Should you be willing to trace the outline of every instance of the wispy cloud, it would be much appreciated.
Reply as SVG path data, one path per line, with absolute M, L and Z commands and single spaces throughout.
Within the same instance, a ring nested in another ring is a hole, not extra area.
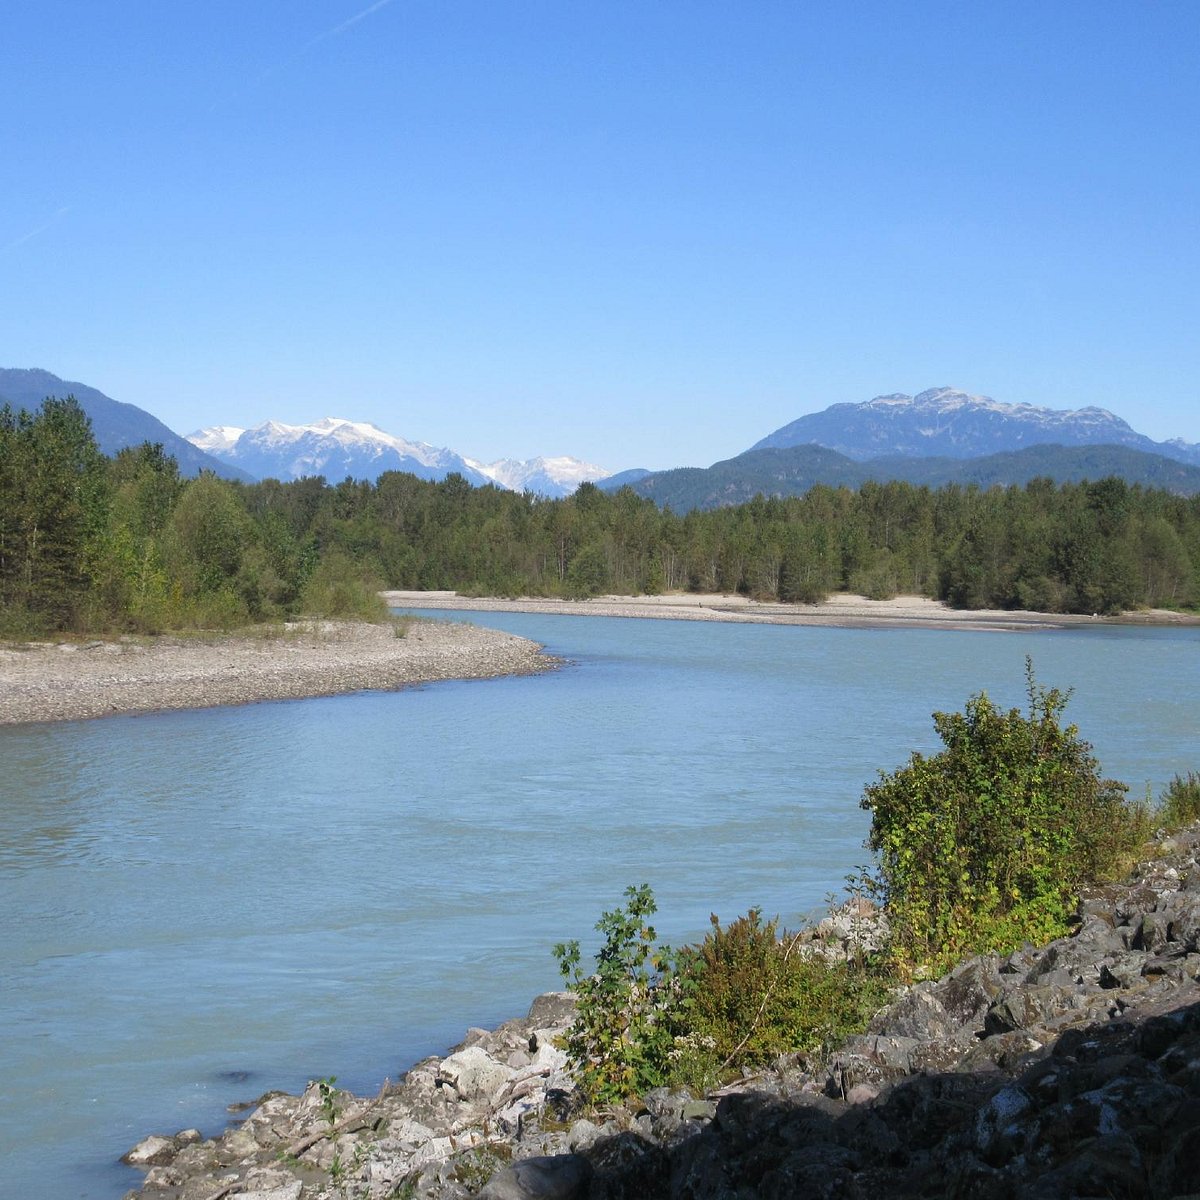
M 375 2 L 338 24 L 316 35 L 287 58 L 272 64 L 263 69 L 254 80 L 254 84 L 260 84 L 273 76 L 323 42 L 339 36 L 376 12 L 392 3 L 392 0 L 375 0 Z M 215 112 L 241 95 L 244 89 L 237 89 L 221 100 L 214 101 L 209 107 L 209 112 Z
M 390 4 L 393 0 L 375 0 L 375 2 L 351 17 L 311 39 L 303 49 L 307 50 L 328 39 L 338 36 L 347 31 L 374 13 Z
M 20 247 L 45 232 L 57 223 L 71 210 L 71 206 L 67 205 L 59 208 L 53 215 L 31 230 L 0 247 L 0 254 L 6 254 Z

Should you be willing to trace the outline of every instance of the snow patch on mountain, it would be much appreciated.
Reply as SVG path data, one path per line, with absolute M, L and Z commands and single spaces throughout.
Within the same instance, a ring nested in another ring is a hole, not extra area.
M 548 497 L 561 497 L 572 494 L 581 484 L 606 478 L 611 473 L 606 469 L 569 456 L 546 457 L 541 456 L 528 460 L 501 459 L 491 463 L 483 463 L 468 459 L 469 464 L 501 487 L 515 491 L 529 491 Z
M 219 456 L 231 450 L 238 440 L 247 431 L 241 427 L 218 425 L 199 430 L 187 436 L 186 440 L 204 452 Z

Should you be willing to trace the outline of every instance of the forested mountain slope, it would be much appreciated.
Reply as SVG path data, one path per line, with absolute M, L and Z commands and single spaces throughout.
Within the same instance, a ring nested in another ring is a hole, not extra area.
M 0 406 L 8 402 L 13 409 L 35 410 L 47 396 L 63 399 L 72 394 L 90 418 L 92 432 L 102 452 L 111 457 L 124 448 L 137 446 L 144 442 L 160 443 L 179 465 L 181 473 L 190 477 L 205 469 L 227 479 L 250 480 L 253 476 L 198 449 L 149 413 L 133 405 L 114 400 L 94 388 L 82 383 L 66 381 L 46 370 L 0 368 Z
M 975 458 L 913 457 L 889 456 L 858 462 L 832 449 L 814 445 L 799 446 L 755 449 L 707 468 L 682 468 L 649 474 L 629 485 L 640 495 L 680 512 L 741 504 L 760 494 L 769 497 L 801 496 L 817 484 L 857 488 L 867 482 L 901 481 L 933 488 L 947 485 L 1020 486 L 1040 477 L 1063 483 L 1118 477 L 1132 484 L 1162 488 L 1185 496 L 1200 493 L 1200 468 L 1158 455 L 1116 445 L 1043 445 Z

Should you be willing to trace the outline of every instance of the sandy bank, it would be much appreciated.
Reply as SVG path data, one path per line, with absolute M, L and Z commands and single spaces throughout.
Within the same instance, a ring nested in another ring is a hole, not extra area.
M 486 678 L 543 671 L 556 661 L 527 639 L 464 624 L 415 622 L 404 637 L 395 636 L 392 627 L 340 622 L 308 622 L 291 625 L 270 636 L 168 637 L 89 642 L 0 645 L 0 725 L 322 696 L 368 689 L 389 689 L 441 680 Z
M 604 616 L 851 627 L 909 627 L 990 630 L 1075 627 L 1109 623 L 1200 624 L 1200 619 L 1165 610 L 1147 610 L 1111 618 L 998 610 L 956 610 L 936 601 L 916 596 L 902 596 L 878 602 L 850 593 L 836 594 L 820 605 L 796 605 L 757 602 L 738 595 L 679 593 L 655 596 L 602 596 L 581 602 L 536 598 L 505 599 L 461 597 L 451 591 L 387 591 L 382 595 L 392 607 Z

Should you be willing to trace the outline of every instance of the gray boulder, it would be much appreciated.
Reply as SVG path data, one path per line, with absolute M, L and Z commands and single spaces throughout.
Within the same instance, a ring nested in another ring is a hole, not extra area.
M 527 1158 L 513 1163 L 495 1173 L 479 1194 L 482 1200 L 583 1200 L 587 1195 L 593 1172 L 589 1160 L 578 1153 L 554 1156 Z

